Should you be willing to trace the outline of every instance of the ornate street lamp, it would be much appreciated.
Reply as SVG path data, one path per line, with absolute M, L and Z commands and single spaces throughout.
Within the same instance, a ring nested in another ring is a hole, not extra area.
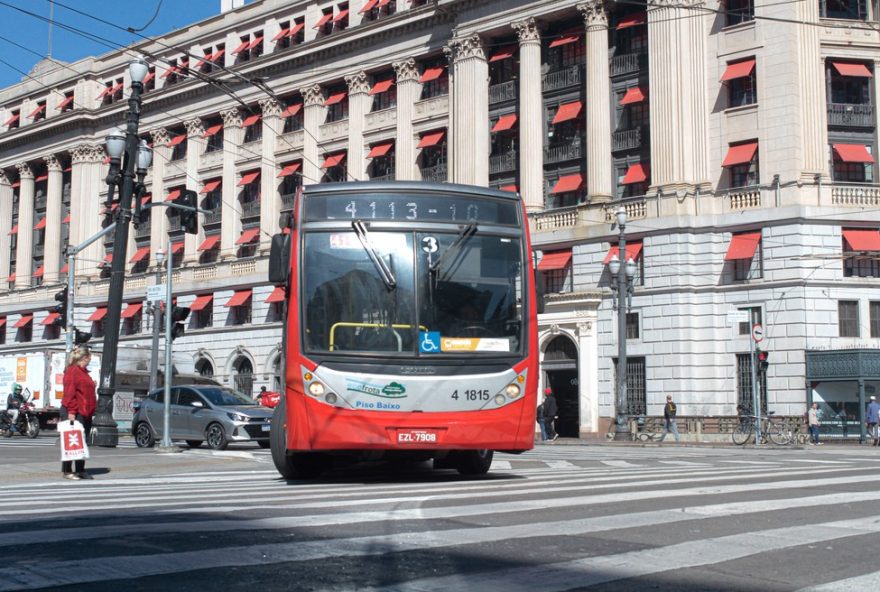
M 611 288 L 612 292 L 612 308 L 618 313 L 618 353 L 615 408 L 616 412 L 616 434 L 624 434 L 629 432 L 629 427 L 626 420 L 627 414 L 627 382 L 626 316 L 630 309 L 633 292 L 633 282 L 636 270 L 636 264 L 631 257 L 627 259 L 621 274 L 621 257 L 627 257 L 625 232 L 626 222 L 626 210 L 621 206 L 616 212 L 617 224 L 619 232 L 618 241 L 618 251 L 609 262 L 609 271 L 612 276 Z

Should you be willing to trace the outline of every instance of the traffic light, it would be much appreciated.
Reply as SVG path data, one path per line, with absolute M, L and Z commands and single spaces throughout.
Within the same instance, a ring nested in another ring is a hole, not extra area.
M 757 351 L 757 357 L 760 371 L 766 371 L 769 366 L 769 352 L 765 351 Z
M 186 320 L 190 313 L 190 307 L 182 307 L 175 305 L 172 307 L 171 318 L 172 324 L 171 339 L 172 341 L 177 338 L 183 336 L 185 332 L 185 327 L 183 323 Z
M 78 329 L 74 328 L 75 335 L 74 338 L 74 345 L 81 345 L 87 343 L 91 339 L 92 335 L 90 332 L 83 332 Z
M 54 326 L 66 328 L 68 319 L 67 320 L 68 301 L 69 287 L 65 286 L 62 291 L 55 294 L 54 299 L 59 302 L 51 311 L 59 315 L 52 323 Z
M 177 217 L 179 218 L 180 228 L 186 233 L 193 234 L 197 234 L 198 230 L 197 195 L 195 191 L 191 190 L 184 190 L 179 197 L 175 198 L 171 203 L 192 209 L 178 209 L 173 207 L 169 207 L 166 212 L 166 216 L 170 219 Z

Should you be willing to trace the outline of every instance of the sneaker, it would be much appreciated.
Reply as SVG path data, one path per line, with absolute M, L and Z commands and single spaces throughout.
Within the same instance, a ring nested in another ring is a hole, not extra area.
M 63 473 L 63 478 L 71 480 L 81 480 L 82 478 L 79 474 L 75 473 Z
M 92 480 L 93 476 L 88 473 L 89 472 L 83 471 L 76 474 L 80 477 L 80 479 L 88 480 Z
M 552 441 L 556 441 L 558 438 L 558 434 L 555 434 L 552 439 Z
M 824 445 L 822 444 L 824 443 L 819 442 L 815 444 L 818 446 Z

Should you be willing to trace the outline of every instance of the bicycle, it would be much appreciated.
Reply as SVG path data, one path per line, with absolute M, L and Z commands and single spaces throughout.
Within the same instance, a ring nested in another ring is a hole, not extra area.
M 790 430 L 786 429 L 782 420 L 774 417 L 774 412 L 769 412 L 768 414 L 761 417 L 761 443 L 765 443 L 769 442 L 775 445 L 786 445 L 791 444 L 795 437 Z M 756 429 L 758 417 L 754 415 L 744 415 L 740 417 L 739 426 L 733 431 L 731 435 L 733 443 L 737 445 L 744 445 L 756 437 Z

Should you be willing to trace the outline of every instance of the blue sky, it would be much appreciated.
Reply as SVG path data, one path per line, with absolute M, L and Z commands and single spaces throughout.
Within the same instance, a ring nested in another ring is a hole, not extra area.
M 111 47 L 62 28 L 66 26 L 83 31 L 102 39 L 110 46 L 126 45 L 141 40 L 140 36 L 121 30 L 65 8 L 67 6 L 122 27 L 142 28 L 146 25 L 156 12 L 160 0 L 55 0 L 53 17 L 57 24 L 52 29 L 52 57 L 67 62 L 72 62 L 90 55 L 100 55 L 111 51 Z M 46 21 L 21 12 L 18 8 L 48 19 L 50 11 L 50 0 L 0 0 L 0 85 L 0 89 L 19 82 L 23 77 L 48 51 L 49 26 Z M 220 0 L 161 0 L 161 7 L 155 19 L 139 35 L 158 36 L 220 13 Z M 29 51 L 13 44 L 25 46 Z

